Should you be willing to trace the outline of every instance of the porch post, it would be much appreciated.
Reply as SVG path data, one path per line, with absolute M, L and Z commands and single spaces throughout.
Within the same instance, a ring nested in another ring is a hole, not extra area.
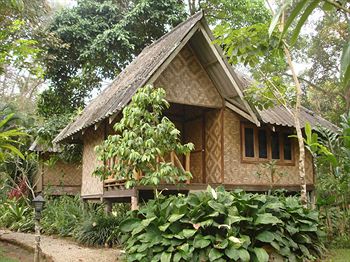
M 105 209 L 104 209 L 106 214 L 110 214 L 112 212 L 113 204 L 111 200 L 104 199 L 103 201 L 105 204 Z
M 311 190 L 313 191 L 310 191 L 310 200 L 311 208 L 314 209 L 316 208 L 316 199 L 315 190 Z
M 136 189 L 134 189 L 134 193 L 131 197 L 131 210 L 138 210 L 138 190 Z

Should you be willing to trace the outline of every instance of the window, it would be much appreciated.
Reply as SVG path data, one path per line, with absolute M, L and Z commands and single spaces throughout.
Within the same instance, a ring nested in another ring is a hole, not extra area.
M 248 127 L 244 129 L 245 135 L 245 153 L 246 157 L 254 157 L 255 154 L 254 149 L 255 148 L 254 143 L 254 129 Z
M 284 153 L 284 160 L 288 160 L 290 161 L 294 160 L 292 158 L 292 142 L 290 137 L 288 136 L 291 134 L 288 134 L 284 133 L 283 136 Z
M 272 160 L 276 160 L 278 164 L 294 164 L 293 151 L 293 140 L 289 137 L 290 133 L 279 131 L 275 132 L 267 128 L 259 128 L 255 126 L 247 124 L 242 124 L 242 161 L 259 162 L 264 162 Z

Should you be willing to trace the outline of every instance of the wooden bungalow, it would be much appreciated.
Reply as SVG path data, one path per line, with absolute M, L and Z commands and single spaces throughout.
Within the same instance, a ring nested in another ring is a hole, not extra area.
M 101 181 L 92 174 L 98 162 L 94 150 L 109 134 L 113 134 L 113 124 L 120 119 L 122 109 L 128 104 L 138 88 L 148 84 L 165 89 L 171 106 L 165 113 L 175 124 L 181 132 L 183 142 L 193 142 L 196 148 L 190 155 L 190 161 L 181 160 L 183 166 L 188 168 L 194 176 L 189 184 L 182 185 L 181 191 L 204 190 L 208 184 L 213 186 L 222 185 L 228 190 L 239 188 L 249 191 L 267 191 L 271 186 L 299 192 L 300 187 L 298 172 L 298 146 L 295 140 L 287 136 L 293 132 L 294 118 L 285 108 L 277 106 L 266 110 L 260 110 L 252 106 L 244 99 L 243 91 L 250 82 L 228 64 L 219 46 L 212 43 L 213 36 L 201 12 L 199 12 L 147 47 L 117 77 L 104 91 L 85 108 L 83 112 L 56 137 L 54 142 L 83 143 L 82 183 L 81 194 L 83 199 L 97 199 L 107 201 L 129 201 L 150 192 L 150 188 L 144 186 L 127 190 L 123 188 L 123 183 L 112 180 Z M 330 123 L 303 107 L 300 119 L 303 125 L 307 120 L 312 126 L 321 125 L 332 129 L 336 128 Z M 270 162 L 275 159 L 277 172 L 285 174 L 274 181 L 270 180 L 268 175 L 259 177 L 262 163 Z M 310 193 L 314 188 L 315 179 L 312 155 L 306 152 L 306 171 L 307 189 Z M 179 185 L 161 185 L 161 189 L 178 190 Z
M 55 156 L 59 152 L 58 148 L 44 148 L 36 141 L 30 146 L 29 150 L 37 153 L 39 160 L 39 166 L 34 178 L 34 189 L 36 193 L 40 193 L 44 192 L 48 194 L 57 196 L 62 195 L 75 195 L 80 194 L 81 189 L 82 169 L 81 165 L 78 165 L 74 163 L 67 163 L 59 159 L 50 164 L 47 163 L 50 158 Z

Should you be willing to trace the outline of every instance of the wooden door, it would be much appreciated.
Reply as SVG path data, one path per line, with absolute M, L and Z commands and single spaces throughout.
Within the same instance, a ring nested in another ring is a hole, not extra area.
M 204 117 L 200 116 L 200 117 L 193 119 L 185 121 L 184 126 L 184 143 L 192 142 L 194 145 L 194 151 L 191 152 L 190 159 L 190 170 L 192 174 L 193 178 L 191 179 L 191 183 L 205 183 L 205 161 L 204 163 L 205 155 L 205 138 L 204 121 Z

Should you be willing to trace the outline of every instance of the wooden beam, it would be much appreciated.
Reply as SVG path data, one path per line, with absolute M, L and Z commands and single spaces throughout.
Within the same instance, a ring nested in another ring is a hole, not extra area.
M 225 106 L 235 112 L 248 120 L 253 123 L 255 123 L 254 119 L 251 116 L 251 115 L 245 112 L 237 107 L 231 103 L 227 101 L 225 101 Z
M 212 61 L 211 61 L 207 63 L 202 67 L 207 68 L 217 63 L 219 63 L 218 60 L 214 60 Z
M 178 158 L 176 154 L 174 154 L 174 157 L 175 161 L 180 169 L 184 172 L 185 172 L 185 170 L 181 162 Z
M 118 113 L 116 113 L 114 114 L 109 117 L 109 121 L 108 121 L 110 125 L 112 123 L 118 115 Z

